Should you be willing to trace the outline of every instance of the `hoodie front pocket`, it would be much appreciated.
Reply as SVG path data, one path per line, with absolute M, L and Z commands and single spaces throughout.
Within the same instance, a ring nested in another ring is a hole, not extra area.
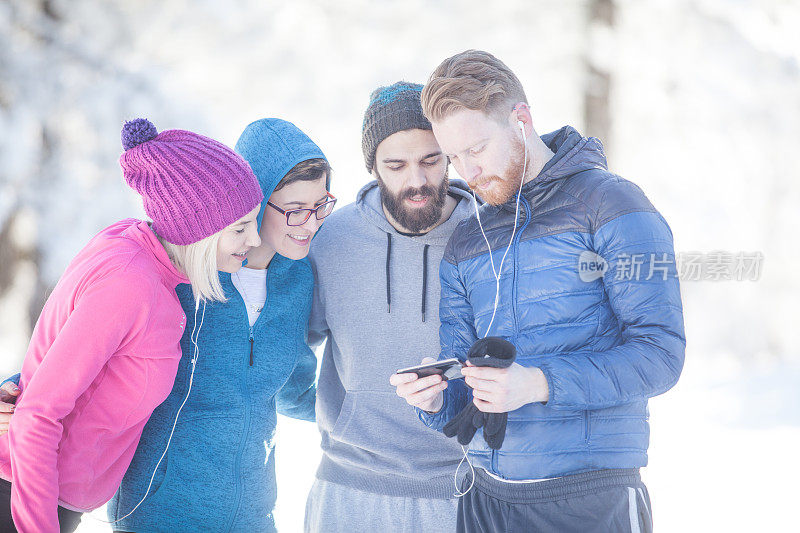
M 331 440 L 329 453 L 342 462 L 367 467 L 376 473 L 389 474 L 398 470 L 407 471 L 419 471 L 441 469 L 443 463 L 457 458 L 455 446 L 444 435 L 429 428 L 419 420 L 414 409 L 392 391 L 348 391 L 346 395 L 339 415 L 330 434 Z
M 348 425 L 353 415 L 355 408 L 357 392 L 347 392 L 344 399 L 338 416 L 331 432 L 331 438 L 342 441 Z
M 177 426 L 165 460 L 167 464 L 165 475 L 158 489 L 147 498 L 140 509 L 159 517 L 159 522 L 165 526 L 180 529 L 196 523 L 202 517 L 214 517 L 203 524 L 213 530 L 222 528 L 233 508 L 233 494 L 238 477 L 234 467 L 234 454 L 241 432 L 235 430 L 239 421 L 235 417 L 221 416 L 205 416 L 181 419 Z

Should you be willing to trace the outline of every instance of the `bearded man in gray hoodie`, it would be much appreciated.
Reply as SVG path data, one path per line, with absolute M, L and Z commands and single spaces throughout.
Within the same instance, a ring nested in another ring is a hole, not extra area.
M 454 498 L 454 473 L 463 455 L 458 443 L 422 425 L 386 379 L 398 369 L 416 364 L 421 356 L 439 353 L 439 267 L 446 243 L 459 222 L 474 212 L 473 198 L 464 182 L 447 180 L 448 161 L 439 148 L 420 104 L 421 85 L 400 82 L 373 91 L 361 131 L 366 168 L 375 179 L 360 189 L 356 202 L 333 212 L 315 238 L 310 255 L 315 274 L 316 285 L 308 336 L 312 344 L 326 343 L 319 380 L 316 405 L 323 455 L 306 507 L 305 531 L 309 532 L 401 531 L 450 532 L 455 530 L 457 502 Z

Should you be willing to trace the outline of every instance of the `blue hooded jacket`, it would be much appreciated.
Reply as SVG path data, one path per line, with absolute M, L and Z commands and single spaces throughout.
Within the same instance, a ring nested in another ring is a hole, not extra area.
M 251 328 L 244 302 L 232 283 L 230 274 L 219 273 L 228 302 L 207 303 L 204 318 L 202 304 L 196 316 L 191 286 L 182 284 L 176 289 L 187 318 L 186 332 L 181 342 L 183 354 L 171 394 L 152 414 L 123 482 L 108 506 L 109 520 L 117 520 L 131 511 L 145 494 L 151 476 L 167 444 L 172 426 L 189 387 L 194 346 L 190 338 L 195 325 L 199 354 L 188 400 L 182 409 L 167 454 L 158 469 L 148 496 L 134 513 L 112 525 L 115 530 L 143 532 L 226 531 L 275 531 L 272 513 L 276 498 L 274 443 L 277 413 L 314 422 L 316 357 L 307 344 L 307 327 L 313 292 L 313 274 L 308 260 L 294 261 L 276 254 L 267 268 L 267 303 Z M 285 174 L 300 161 L 325 157 L 319 148 L 293 124 L 279 119 L 262 119 L 247 126 L 235 148 L 248 161 L 259 180 L 266 201 Z M 258 218 L 259 228 L 263 217 L 264 203 Z
M 549 402 L 531 403 L 509 413 L 505 439 L 500 451 L 487 447 L 480 429 L 472 440 L 469 453 L 472 463 L 504 479 L 540 479 L 606 468 L 633 468 L 646 466 L 649 435 L 647 399 L 673 387 L 682 371 L 685 345 L 683 317 L 671 232 L 666 222 L 637 186 L 607 171 L 601 144 L 596 138 L 585 138 L 569 126 L 541 138 L 555 154 L 536 178 L 522 186 L 518 229 L 501 274 L 499 306 L 490 332 L 486 332 L 492 316 L 496 286 L 488 253 L 498 267 L 511 237 L 517 196 L 500 206 L 482 205 L 480 215 L 492 251 L 488 250 L 475 215 L 462 221 L 450 238 L 441 265 L 440 338 L 443 358 L 457 357 L 463 361 L 478 335 L 502 336 L 517 347 L 517 364 L 542 369 L 549 386 Z M 417 410 L 421 420 L 438 431 L 473 398 L 470 390 L 462 380 L 452 380 L 445 391 L 443 408 L 433 415 Z

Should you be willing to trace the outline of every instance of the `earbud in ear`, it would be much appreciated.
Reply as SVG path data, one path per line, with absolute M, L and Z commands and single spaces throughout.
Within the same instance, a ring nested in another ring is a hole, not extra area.
M 518 120 L 517 123 L 518 126 L 524 138 L 526 135 L 525 130 L 525 126 L 523 121 L 522 120 Z

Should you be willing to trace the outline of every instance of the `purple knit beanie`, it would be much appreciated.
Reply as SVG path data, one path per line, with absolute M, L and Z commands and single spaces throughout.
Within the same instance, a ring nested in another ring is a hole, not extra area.
M 125 181 L 143 197 L 145 213 L 152 219 L 154 232 L 172 244 L 188 245 L 215 234 L 251 211 L 262 202 L 263 194 L 256 178 L 248 164 L 231 149 L 212 139 L 185 130 L 168 130 L 158 133 L 154 125 L 146 119 L 139 118 L 125 123 L 120 137 L 125 151 L 119 158 Z

